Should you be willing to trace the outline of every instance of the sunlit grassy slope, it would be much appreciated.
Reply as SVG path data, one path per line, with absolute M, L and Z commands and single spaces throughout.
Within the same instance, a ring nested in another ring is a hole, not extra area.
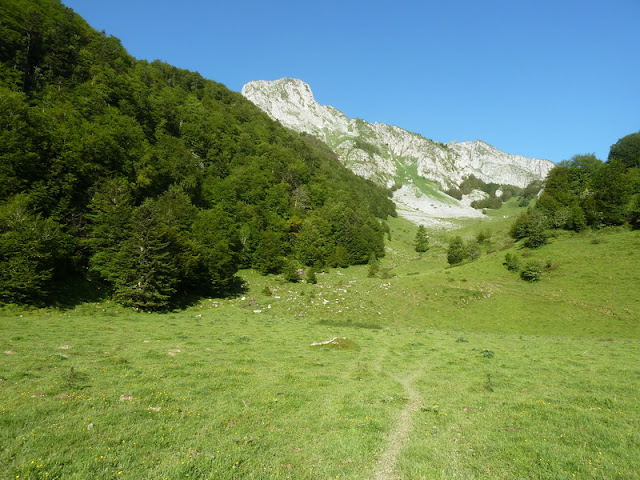
M 433 233 L 430 251 L 420 256 L 412 250 L 416 227 L 400 219 L 390 219 L 391 237 L 379 277 L 367 278 L 368 266 L 319 273 L 317 285 L 284 283 L 280 278 L 243 272 L 249 290 L 237 298 L 206 300 L 188 310 L 161 315 L 136 313 L 108 303 L 88 304 L 67 311 L 4 309 L 0 321 L 0 478 L 129 479 L 152 478 L 381 479 L 639 478 L 640 466 L 640 234 L 622 229 L 576 235 L 563 232 L 539 250 L 525 251 L 506 236 L 513 205 L 488 220 L 449 234 Z M 481 232 L 490 237 L 477 261 L 450 268 L 446 261 L 446 235 L 459 234 L 470 240 Z M 551 266 L 539 282 L 526 283 L 503 265 L 505 253 L 516 253 L 523 263 L 536 258 Z M 337 345 L 310 346 L 336 337 L 348 338 Z

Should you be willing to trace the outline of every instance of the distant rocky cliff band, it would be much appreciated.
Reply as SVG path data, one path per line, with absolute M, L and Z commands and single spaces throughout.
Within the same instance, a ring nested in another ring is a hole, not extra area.
M 523 187 L 535 180 L 543 180 L 554 164 L 550 161 L 507 154 L 481 141 L 440 143 L 395 126 L 378 123 L 372 124 L 360 119 L 350 119 L 334 107 L 319 105 L 315 100 L 309 85 L 298 79 L 286 78 L 274 81 L 252 81 L 243 87 L 242 94 L 280 123 L 296 131 L 311 134 L 325 141 L 337 154 L 340 160 L 354 172 L 388 187 L 402 185 L 394 194 L 400 213 L 415 221 L 422 221 L 422 217 L 446 218 L 482 215 L 476 211 L 443 193 L 449 187 L 459 185 L 466 176 L 473 175 L 488 183 L 508 184 Z

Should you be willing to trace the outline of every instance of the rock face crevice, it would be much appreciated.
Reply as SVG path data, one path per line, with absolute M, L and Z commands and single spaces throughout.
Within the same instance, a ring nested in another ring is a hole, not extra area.
M 355 173 L 385 186 L 404 185 L 403 194 L 397 200 L 400 212 L 409 210 L 440 218 L 467 216 L 478 216 L 477 212 L 438 191 L 461 183 L 466 176 L 473 175 L 488 183 L 492 182 L 524 187 L 532 181 L 544 179 L 554 165 L 551 161 L 508 154 L 481 141 L 440 143 L 395 126 L 378 123 L 372 124 L 360 119 L 350 119 L 334 107 L 317 104 L 308 84 L 298 79 L 283 78 L 275 81 L 252 81 L 243 87 L 242 94 L 274 119 L 293 130 L 314 135 L 327 143 L 337 154 L 342 163 Z M 433 197 L 437 202 L 454 207 L 449 209 L 438 208 L 438 212 L 428 213 L 429 204 L 423 197 Z M 413 197 L 423 199 L 419 204 L 405 204 L 401 202 Z

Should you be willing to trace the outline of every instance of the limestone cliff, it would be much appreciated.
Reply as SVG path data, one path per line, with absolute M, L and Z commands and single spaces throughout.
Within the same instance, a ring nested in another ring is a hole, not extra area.
M 418 212 L 418 218 L 422 213 L 441 218 L 480 215 L 467 206 L 444 194 L 441 190 L 460 183 L 463 178 L 472 174 L 488 183 L 508 184 L 523 187 L 532 181 L 544 179 L 554 164 L 550 161 L 507 154 L 479 140 L 472 142 L 452 142 L 445 144 L 431 140 L 398 127 L 379 123 L 372 124 L 360 119 L 349 119 L 340 111 L 330 106 L 320 105 L 315 101 L 309 85 L 300 80 L 285 78 L 274 81 L 253 81 L 243 87 L 242 94 L 280 123 L 296 131 L 309 133 L 325 141 L 337 154 L 341 161 L 355 173 L 387 186 L 403 185 L 396 197 L 401 214 L 405 207 Z M 449 205 L 448 209 L 429 212 L 429 206 L 434 206 L 434 202 Z M 422 199 L 417 202 L 410 199 Z

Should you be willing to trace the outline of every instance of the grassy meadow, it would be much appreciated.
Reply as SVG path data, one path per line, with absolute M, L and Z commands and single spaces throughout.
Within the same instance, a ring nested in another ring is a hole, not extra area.
M 449 269 L 446 260 L 446 242 L 451 233 L 433 232 L 430 251 L 419 256 L 412 248 L 416 227 L 401 219 L 391 219 L 391 238 L 377 278 L 369 278 L 367 265 L 318 273 L 318 284 L 292 283 L 246 270 L 247 291 L 232 299 L 207 299 L 183 311 L 160 314 L 137 313 L 106 301 L 67 309 L 26 310 L 6 306 L 0 314 L 0 479 L 394 479 L 627 479 L 640 478 L 640 233 L 617 228 L 577 235 L 563 232 L 539 250 L 524 250 L 506 236 L 512 206 L 507 205 L 490 220 L 467 225 L 457 232 L 466 238 L 487 235 L 479 260 Z M 503 265 L 505 253 L 516 253 L 523 263 L 536 258 L 548 266 L 539 282 L 525 282 Z M 335 343 L 311 346 L 338 337 Z

